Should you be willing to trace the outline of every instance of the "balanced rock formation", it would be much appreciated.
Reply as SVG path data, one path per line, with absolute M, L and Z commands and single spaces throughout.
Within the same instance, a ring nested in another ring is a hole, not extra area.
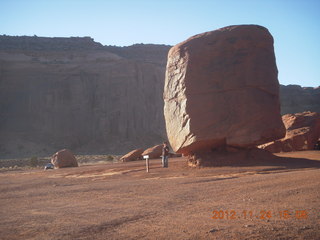
M 174 151 L 188 155 L 201 151 L 206 151 L 224 146 L 230 146 L 240 148 L 247 148 L 281 138 L 285 135 L 285 129 L 281 119 L 280 111 L 278 74 L 273 47 L 273 38 L 266 28 L 255 25 L 240 25 L 227 27 L 194 36 L 170 49 L 168 56 L 164 93 L 164 113 L 168 138 Z
M 51 158 L 51 162 L 54 166 L 56 168 L 75 167 L 78 167 L 78 163 L 74 155 L 70 150 L 64 149 L 55 153 Z
M 320 113 L 312 112 L 308 112 L 299 113 L 293 114 L 287 114 L 281 117 L 284 123 L 286 128 L 286 134 L 284 138 L 275 141 L 259 146 L 261 148 L 269 151 L 273 153 L 281 152 L 285 152 L 305 150 L 313 150 L 315 145 L 320 137 Z
M 120 158 L 120 161 L 123 162 L 134 161 L 140 159 L 142 157 L 142 153 L 145 151 L 142 149 L 136 149 L 126 154 Z
M 160 158 L 161 154 L 162 156 L 162 151 L 163 145 L 161 144 L 159 145 L 157 145 L 153 147 L 146 149 L 142 154 L 142 156 L 147 155 L 149 155 L 150 160 L 151 159 Z

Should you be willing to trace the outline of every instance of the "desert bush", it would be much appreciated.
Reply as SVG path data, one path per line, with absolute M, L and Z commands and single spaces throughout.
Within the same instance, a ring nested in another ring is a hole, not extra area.
M 38 158 L 34 156 L 32 158 L 31 156 L 30 163 L 31 168 L 32 167 L 36 167 L 38 164 Z
M 110 155 L 107 156 L 107 161 L 113 161 L 114 157 Z

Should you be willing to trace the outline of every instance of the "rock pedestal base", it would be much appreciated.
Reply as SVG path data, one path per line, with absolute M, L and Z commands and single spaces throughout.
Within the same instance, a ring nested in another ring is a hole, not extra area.
M 227 166 L 249 166 L 258 165 L 262 164 L 269 163 L 273 160 L 276 160 L 278 157 L 267 151 L 262 149 L 254 148 L 246 149 L 226 148 L 222 148 L 217 150 L 211 151 L 198 152 L 188 156 L 188 166 L 193 167 L 204 167 Z

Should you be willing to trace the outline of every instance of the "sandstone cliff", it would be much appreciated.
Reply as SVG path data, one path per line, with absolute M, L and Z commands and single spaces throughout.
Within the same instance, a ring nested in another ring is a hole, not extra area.
M 123 154 L 137 148 L 146 148 L 157 144 L 166 138 L 165 127 L 163 115 L 163 101 L 162 97 L 167 56 L 170 46 L 147 44 L 138 44 L 126 47 L 104 46 L 89 37 L 56 38 L 0 36 L 0 157 L 21 155 L 26 156 L 42 154 L 51 154 L 62 148 L 68 148 L 77 153 L 116 153 Z M 320 89 L 304 88 L 297 86 L 280 86 L 281 114 L 309 111 L 320 112 Z
M 62 148 L 68 148 L 77 153 L 81 152 L 94 153 L 124 153 L 134 148 L 143 147 L 149 147 L 162 141 L 165 137 L 162 97 L 166 58 L 170 46 L 160 45 L 135 45 L 123 48 L 119 47 L 103 46 L 89 38 L 62 38 L 18 37 L 0 36 L 0 155 L 5 156 L 48 154 Z
M 315 88 L 307 87 L 302 87 L 298 85 L 291 85 L 285 86 L 281 85 L 280 87 L 281 115 L 290 114 L 302 112 L 307 111 L 316 112 L 320 113 L 320 87 Z

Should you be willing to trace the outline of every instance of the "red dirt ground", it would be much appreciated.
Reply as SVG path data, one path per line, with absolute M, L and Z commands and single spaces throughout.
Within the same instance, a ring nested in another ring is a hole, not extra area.
M 40 239 L 64 240 L 70 239 L 220 239 L 320 239 L 320 180 L 320 151 L 308 151 L 281 154 L 279 159 L 270 163 L 262 162 L 252 165 L 227 166 L 208 168 L 187 168 L 185 158 L 169 159 L 169 169 L 161 168 L 159 159 L 151 160 L 151 172 L 146 174 L 144 161 L 124 163 L 89 165 L 73 168 L 44 171 L 34 170 L 4 171 L 0 173 L 0 239 Z

